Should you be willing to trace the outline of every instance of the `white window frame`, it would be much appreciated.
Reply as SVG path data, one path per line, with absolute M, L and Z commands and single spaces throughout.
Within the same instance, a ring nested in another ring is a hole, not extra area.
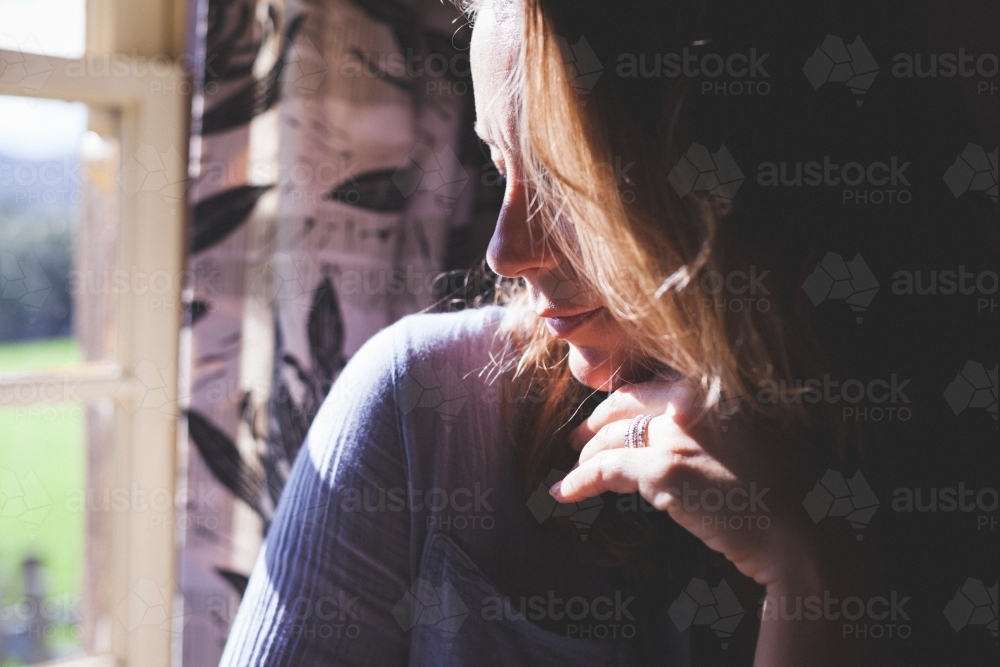
M 181 308 L 180 279 L 184 274 L 186 201 L 167 202 L 159 192 L 140 187 L 145 175 L 133 156 L 141 145 L 150 145 L 161 154 L 180 153 L 181 162 L 167 165 L 169 183 L 187 181 L 189 83 L 181 67 L 163 68 L 164 57 L 175 58 L 182 53 L 184 0 L 88 0 L 87 55 L 77 60 L 0 50 L 7 62 L 23 58 L 29 71 L 50 71 L 38 90 L 0 79 L 0 94 L 77 101 L 118 111 L 122 162 L 120 166 L 118 258 L 122 270 L 140 266 L 145 273 L 163 272 L 176 277 L 166 295 L 162 290 L 117 294 L 116 349 L 112 359 L 70 367 L 0 373 L 0 395 L 12 398 L 3 407 L 21 407 L 41 403 L 112 401 L 116 408 L 108 476 L 113 488 L 167 489 L 175 499 L 178 438 L 177 423 L 156 409 L 143 409 L 140 404 L 146 387 L 135 376 L 139 362 L 150 362 L 160 371 L 168 391 L 177 391 L 180 348 Z M 172 502 L 164 511 L 111 512 L 108 521 L 110 572 L 106 573 L 107 597 L 113 607 L 101 611 L 111 618 L 110 653 L 49 663 L 65 667 L 171 667 L 173 634 L 156 625 L 140 625 L 130 631 L 117 617 L 126 611 L 115 605 L 141 604 L 132 593 L 138 581 L 151 580 L 164 596 L 169 615 L 175 622 L 184 603 L 178 599 L 175 508 Z M 108 53 L 128 54 L 128 76 L 92 76 L 86 65 L 87 56 Z M 160 67 L 150 72 L 146 58 L 159 54 Z

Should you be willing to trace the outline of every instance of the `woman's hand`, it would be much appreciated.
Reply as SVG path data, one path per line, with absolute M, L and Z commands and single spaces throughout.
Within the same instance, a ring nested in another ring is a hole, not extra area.
M 740 571 L 764 586 L 794 583 L 796 588 L 819 586 L 816 556 L 809 534 L 811 526 L 799 504 L 807 491 L 793 481 L 811 479 L 802 445 L 797 448 L 753 433 L 752 419 L 743 414 L 728 421 L 726 432 L 721 429 L 722 420 L 710 416 L 693 424 L 691 417 L 698 394 L 688 382 L 656 382 L 628 385 L 611 394 L 571 435 L 571 445 L 581 452 L 578 465 L 550 491 L 559 502 L 574 502 L 608 491 L 639 494 L 657 509 L 668 512 L 674 520 L 712 549 L 724 554 Z M 625 449 L 625 435 L 630 419 L 644 413 L 653 415 L 646 432 L 647 448 Z
M 657 509 L 668 512 L 674 520 L 713 549 L 724 554 L 740 571 L 766 587 L 763 617 L 757 641 L 754 665 L 772 667 L 854 665 L 871 665 L 869 645 L 842 640 L 842 628 L 831 618 L 808 621 L 782 617 L 776 610 L 794 607 L 795 601 L 833 591 L 835 597 L 861 593 L 854 581 L 857 570 L 852 545 L 820 533 L 802 509 L 801 502 L 816 479 L 806 444 L 775 429 L 760 428 L 751 415 L 741 412 L 725 422 L 713 416 L 693 421 L 699 393 L 686 382 L 651 382 L 626 386 L 613 393 L 571 435 L 571 445 L 581 452 L 578 465 L 550 491 L 560 502 L 574 502 L 608 491 L 623 493 L 638 492 Z M 641 414 L 653 415 L 646 429 L 646 447 L 625 449 L 625 436 L 629 421 Z

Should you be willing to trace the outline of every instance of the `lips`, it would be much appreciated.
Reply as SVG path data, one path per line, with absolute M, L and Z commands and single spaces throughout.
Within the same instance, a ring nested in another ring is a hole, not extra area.
M 556 337 L 565 339 L 601 312 L 604 308 L 598 308 L 593 310 L 567 316 L 548 316 L 544 317 L 547 325 L 552 332 Z

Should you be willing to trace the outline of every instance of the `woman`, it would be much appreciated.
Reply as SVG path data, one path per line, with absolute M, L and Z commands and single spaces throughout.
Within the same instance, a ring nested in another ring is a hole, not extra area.
M 804 376 L 807 354 L 786 302 L 752 314 L 732 312 L 707 278 L 730 275 L 753 260 L 727 226 L 728 200 L 700 190 L 679 198 L 668 171 L 690 143 L 682 109 L 685 90 L 667 80 L 604 75 L 593 85 L 565 64 L 582 36 L 599 61 L 612 64 L 621 53 L 667 53 L 696 43 L 696 14 L 664 2 L 480 1 L 463 7 L 474 25 L 471 52 L 478 132 L 507 183 L 505 199 L 487 255 L 491 269 L 508 280 L 499 306 L 409 317 L 377 334 L 351 359 L 314 422 L 246 592 L 222 661 L 222 665 L 692 665 L 747 661 L 760 665 L 838 665 L 849 657 L 834 623 L 781 613 L 810 596 L 839 595 L 853 566 L 844 536 L 810 522 L 800 503 L 821 472 L 823 455 L 842 440 L 800 401 L 761 401 L 760 386 Z

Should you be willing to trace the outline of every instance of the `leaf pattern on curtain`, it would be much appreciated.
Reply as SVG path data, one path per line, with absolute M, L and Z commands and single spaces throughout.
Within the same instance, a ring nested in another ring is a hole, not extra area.
M 335 289 L 328 276 L 316 290 L 308 320 L 308 334 L 317 395 L 324 397 L 329 391 L 336 376 L 346 363 L 342 352 L 344 334 L 340 311 Z
M 261 505 L 261 496 L 265 482 L 243 459 L 233 440 L 205 416 L 194 410 L 188 410 L 186 414 L 191 439 L 215 476 L 225 487 L 255 510 L 268 522 L 272 516 Z
M 249 4 L 237 3 L 234 9 L 234 21 L 227 20 L 226 3 L 212 2 L 208 4 L 207 34 L 206 39 L 207 55 L 203 68 L 205 85 L 227 80 L 241 79 L 251 76 L 253 64 L 260 46 L 259 36 L 254 39 L 256 25 L 254 21 L 254 8 Z
M 328 201 L 338 202 L 373 211 L 398 213 L 404 210 L 406 199 L 393 179 L 397 169 L 381 169 L 360 174 L 339 184 L 325 194 L 324 198 Z
M 182 639 L 184 667 L 213 667 L 218 663 L 233 615 L 217 613 L 219 599 L 232 611 L 245 591 L 251 567 L 312 421 L 348 359 L 370 336 L 399 317 L 427 306 L 434 296 L 427 290 L 395 294 L 379 288 L 378 277 L 397 269 L 428 277 L 444 268 L 457 240 L 469 239 L 476 180 L 483 162 L 471 131 L 471 83 L 466 62 L 435 77 L 424 71 L 397 72 L 383 66 L 387 54 L 418 58 L 440 53 L 450 63 L 461 62 L 462 38 L 453 39 L 455 10 L 439 0 L 198 0 L 191 32 L 205 37 L 192 48 L 198 74 L 193 109 L 191 219 L 186 321 L 191 361 L 184 410 L 189 445 L 182 456 L 182 481 L 188 492 L 179 580 L 186 610 Z
M 199 253 L 225 238 L 244 222 L 256 205 L 258 200 L 271 186 L 251 186 L 247 185 L 224 191 L 197 203 L 194 207 L 192 230 L 193 234 L 190 248 L 192 253 Z
M 292 19 L 285 30 L 280 52 L 276 61 L 268 73 L 260 79 L 255 79 L 247 83 L 236 92 L 204 114 L 202 126 L 202 133 L 207 135 L 223 131 L 246 124 L 255 116 L 273 107 L 278 101 L 281 76 L 289 50 L 305 19 L 305 15 L 298 15 Z

